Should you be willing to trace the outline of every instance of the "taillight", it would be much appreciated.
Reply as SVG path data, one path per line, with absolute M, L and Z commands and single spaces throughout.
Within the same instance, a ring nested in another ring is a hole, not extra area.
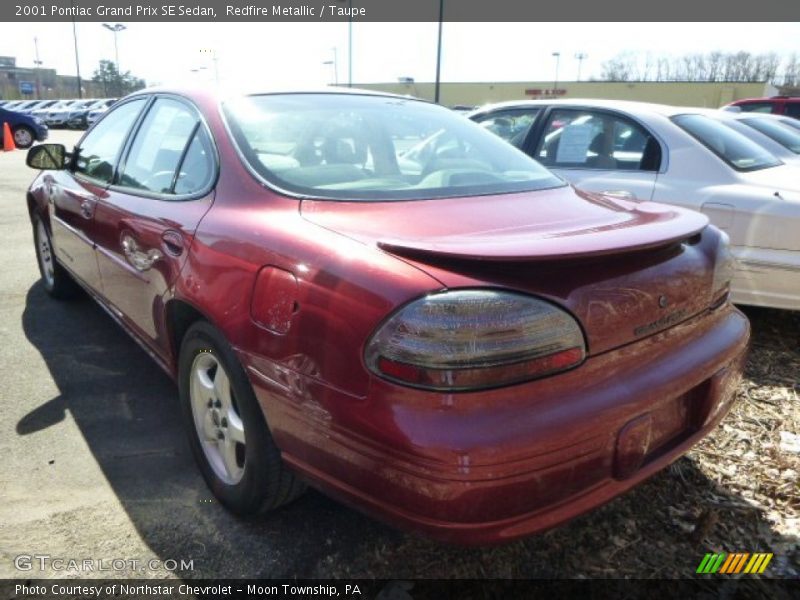
M 582 362 L 585 356 L 585 345 L 582 332 L 574 317 L 544 300 L 512 292 L 487 290 L 456 290 L 431 295 L 412 302 L 399 310 L 380 326 L 367 343 L 365 357 L 368 367 L 379 376 L 409 386 L 435 390 L 469 390 L 501 386 L 532 379 L 570 368 Z
M 730 284 L 734 274 L 735 266 L 735 259 L 730 250 L 729 243 L 729 237 L 724 231 L 719 231 L 719 239 L 715 257 L 715 262 L 712 286 L 711 306 L 716 307 L 721 305 L 728 299 L 730 288 Z

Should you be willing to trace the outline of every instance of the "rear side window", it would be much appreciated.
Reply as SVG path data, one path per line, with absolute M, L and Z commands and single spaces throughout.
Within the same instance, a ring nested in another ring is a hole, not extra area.
M 173 193 L 180 195 L 191 194 L 201 191 L 211 184 L 214 170 L 211 145 L 206 132 L 202 127 L 198 127 L 180 166 Z
M 752 171 L 776 166 L 782 164 L 780 160 L 763 148 L 743 135 L 720 122 L 701 115 L 693 114 L 675 116 L 671 118 L 674 122 L 733 168 L 742 171 Z
M 160 194 L 182 194 L 197 191 L 206 185 L 210 176 L 210 152 L 203 148 L 203 141 L 196 136 L 200 122 L 196 113 L 186 104 L 170 98 L 158 98 L 151 107 L 136 135 L 124 164 L 118 184 L 125 187 Z M 178 172 L 183 164 L 193 172 Z
M 800 102 L 787 102 L 785 106 L 785 114 L 792 117 L 796 119 L 800 119 Z
M 129 131 L 145 104 L 145 98 L 140 98 L 125 103 L 112 111 L 88 133 L 81 143 L 74 161 L 74 171 L 104 183 L 110 183 L 112 179 L 116 162 Z
M 536 156 L 543 164 L 556 168 L 575 168 L 609 170 L 624 170 L 657 171 L 661 163 L 661 149 L 656 139 L 642 127 L 626 117 L 601 111 L 555 110 L 549 116 Z

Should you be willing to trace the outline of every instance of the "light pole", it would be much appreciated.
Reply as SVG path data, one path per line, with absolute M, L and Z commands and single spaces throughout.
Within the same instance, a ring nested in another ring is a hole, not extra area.
M 352 0 L 348 1 L 349 12 L 348 37 L 348 87 L 352 88 L 353 81 L 352 76 L 352 65 L 353 63 L 352 58 L 353 40 L 352 38 L 353 22 Z
M 575 57 L 578 61 L 578 66 L 577 81 L 580 82 L 581 78 L 581 71 L 583 59 L 584 60 L 588 58 L 588 54 L 581 52 L 575 54 Z
M 78 45 L 76 23 L 74 15 L 72 21 L 74 48 L 76 66 L 77 84 L 78 98 L 82 100 L 82 86 L 79 63 Z M 74 0 L 71 0 L 71 6 L 73 9 L 73 16 L 74 14 Z
M 40 69 L 43 62 L 40 60 L 38 48 L 38 38 L 34 36 L 35 54 L 35 58 L 34 63 L 36 67 L 36 91 L 37 99 L 41 99 L 41 86 Z
M 555 74 L 553 90 L 556 91 L 558 84 L 558 78 L 560 59 L 560 52 L 553 52 L 552 55 L 556 60 L 555 70 Z
M 338 80 L 338 55 L 337 48 L 333 46 L 332 50 L 333 54 L 333 60 L 323 61 L 322 65 L 333 65 L 334 75 L 334 85 L 338 86 L 339 81 Z
M 127 29 L 124 25 L 118 23 L 113 25 L 107 23 L 103 23 L 102 26 L 112 32 L 114 36 L 115 56 L 116 67 L 118 78 L 118 92 L 121 97 L 122 95 L 122 74 L 119 61 L 118 46 L 118 42 L 117 35 L 118 33 Z
M 444 5 L 444 0 L 439 0 L 439 7 L 438 35 L 437 48 L 436 73 L 434 96 L 434 102 L 438 104 L 440 100 L 440 78 L 441 64 L 442 42 L 443 17 Z

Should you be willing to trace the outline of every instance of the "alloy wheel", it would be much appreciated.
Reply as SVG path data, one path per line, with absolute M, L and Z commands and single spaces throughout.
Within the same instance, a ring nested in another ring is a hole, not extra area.
M 196 431 L 206 458 L 214 472 L 227 485 L 236 485 L 243 477 L 245 465 L 245 435 L 244 428 L 231 387 L 229 377 L 219 359 L 211 352 L 206 351 L 198 354 L 194 359 L 191 367 L 189 389 L 191 406 Z

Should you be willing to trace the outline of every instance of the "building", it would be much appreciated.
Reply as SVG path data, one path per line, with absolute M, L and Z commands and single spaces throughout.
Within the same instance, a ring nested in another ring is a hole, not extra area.
M 718 107 L 738 99 L 775 95 L 778 90 L 770 84 L 763 82 L 618 82 L 596 81 L 566 82 L 541 81 L 537 82 L 443 82 L 440 86 L 440 103 L 449 106 L 461 105 L 476 106 L 488 103 L 520 99 L 567 98 L 619 99 L 660 103 L 681 106 Z M 410 78 L 402 78 L 396 83 L 354 84 L 354 87 L 383 91 L 433 100 L 435 95 L 434 82 L 415 82 Z
M 77 77 L 72 75 L 59 75 L 55 69 L 20 67 L 16 65 L 16 57 L 0 56 L 0 98 L 5 100 L 26 99 L 38 99 L 74 98 L 78 97 Z M 103 97 L 98 84 L 86 79 L 82 78 L 83 97 Z

